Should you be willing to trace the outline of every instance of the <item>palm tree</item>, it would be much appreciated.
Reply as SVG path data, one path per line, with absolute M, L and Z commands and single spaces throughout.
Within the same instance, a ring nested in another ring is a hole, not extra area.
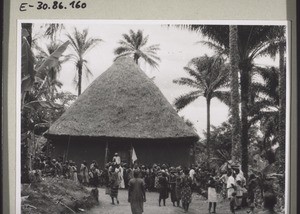
M 281 155 L 280 159 L 284 160 L 285 154 L 285 124 L 286 102 L 286 78 L 285 55 L 286 47 L 285 30 L 286 32 L 285 26 L 278 26 L 275 30 L 274 28 L 273 34 L 276 35 L 270 42 L 266 48 L 261 52 L 261 55 L 270 55 L 274 60 L 276 56 L 279 56 L 279 85 L 278 89 L 279 93 L 279 122 L 278 139 L 280 146 Z
M 77 79 L 75 74 L 75 80 L 78 90 L 78 97 L 81 93 L 82 89 L 82 76 L 83 72 L 85 72 L 87 77 L 92 74 L 88 66 L 88 62 L 84 57 L 86 53 L 87 53 L 93 48 L 100 42 L 102 41 L 102 40 L 98 38 L 88 37 L 88 29 L 84 29 L 81 33 L 76 27 L 72 35 L 68 33 L 67 36 L 69 39 L 71 43 L 72 47 L 74 51 L 74 54 L 70 54 L 70 57 L 73 61 L 75 65 L 77 72 Z
M 217 57 L 209 57 L 207 55 L 197 58 L 193 58 L 189 63 L 184 69 L 190 76 L 189 78 L 183 77 L 179 79 L 173 80 L 174 83 L 191 87 L 196 89 L 175 99 L 175 105 L 178 110 L 182 109 L 195 100 L 201 96 L 206 97 L 207 111 L 207 146 L 208 160 L 210 157 L 210 151 L 209 147 L 210 141 L 210 107 L 211 99 L 215 97 L 220 98 L 224 95 L 224 91 L 220 90 L 228 85 L 228 68 L 225 64 L 223 58 Z
M 251 83 L 251 90 L 249 106 L 249 124 L 253 125 L 258 122 L 269 123 L 268 121 L 279 121 L 279 101 L 280 99 L 278 90 L 279 86 L 279 72 L 277 68 L 271 67 L 264 67 L 266 68 L 255 66 L 253 70 L 255 76 L 259 76 L 262 80 L 255 82 Z M 268 135 L 273 135 L 279 137 L 279 133 L 278 132 L 279 128 L 279 124 L 273 124 L 272 131 L 268 132 Z M 268 138 L 270 136 L 264 135 Z
M 248 26 L 237 26 L 239 60 L 240 80 L 241 106 L 241 132 L 242 160 L 242 170 L 247 178 L 248 174 L 248 147 L 249 141 L 248 132 L 250 127 L 248 120 L 248 115 L 249 91 L 251 83 L 251 72 L 254 65 L 253 63 L 254 59 L 261 55 L 261 53 L 276 36 L 274 33 L 280 28 L 277 26 Z M 213 46 L 226 50 L 224 53 L 229 53 L 230 48 L 229 45 L 229 26 L 221 25 L 223 26 L 213 25 L 189 25 L 189 26 L 184 27 L 193 31 L 200 32 L 209 39 L 211 40 L 212 48 Z
M 139 30 L 135 33 L 132 29 L 131 31 L 130 29 L 129 34 L 123 34 L 122 37 L 124 38 L 117 43 L 121 46 L 114 50 L 114 54 L 117 55 L 115 59 L 116 59 L 123 56 L 132 56 L 137 65 L 140 58 L 141 58 L 152 67 L 157 68 L 158 66 L 158 61 L 160 61 L 160 59 L 157 55 L 157 51 L 160 50 L 159 45 L 157 44 L 146 47 L 149 37 L 149 35 L 148 35 L 144 37 L 143 32 L 144 31 Z
M 43 26 L 47 28 L 46 29 L 44 35 L 48 37 L 53 41 L 57 40 L 56 39 L 56 33 L 61 31 L 61 30 L 65 29 L 64 25 L 62 24 L 54 23 L 50 23 L 52 24 L 46 24 Z
M 233 161 L 236 162 L 237 158 L 238 160 L 240 156 L 240 126 L 239 105 L 240 101 L 239 90 L 239 83 L 238 74 L 239 70 L 238 65 L 239 61 L 238 48 L 238 43 L 237 26 L 232 25 L 229 29 L 229 43 L 230 59 L 231 93 L 231 104 L 232 128 L 232 147 L 231 156 Z

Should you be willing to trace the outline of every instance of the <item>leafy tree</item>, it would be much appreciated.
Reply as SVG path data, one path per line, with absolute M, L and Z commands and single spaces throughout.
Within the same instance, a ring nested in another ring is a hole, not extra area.
M 175 99 L 175 105 L 178 110 L 180 110 L 201 96 L 206 97 L 207 111 L 207 147 L 208 159 L 210 156 L 210 151 L 209 147 L 210 143 L 210 103 L 212 98 L 216 97 L 222 99 L 225 92 L 221 90 L 228 85 L 228 68 L 225 64 L 223 58 L 217 57 L 209 57 L 206 55 L 198 58 L 194 58 L 189 62 L 188 66 L 184 67 L 184 70 L 189 74 L 190 78 L 183 77 L 179 79 L 173 80 L 174 83 L 191 87 L 196 89 Z
M 30 103 L 25 101 L 27 94 L 33 90 L 36 85 L 37 74 L 42 74 L 43 72 L 45 77 L 48 76 L 48 71 L 52 69 L 53 67 L 57 66 L 59 59 L 68 46 L 70 41 L 68 41 L 59 46 L 49 57 L 44 59 L 40 64 L 37 64 L 37 61 L 31 49 L 31 46 L 27 39 L 31 38 L 26 28 L 22 28 L 22 45 L 21 50 L 22 54 L 21 59 L 21 100 L 22 100 L 21 105 L 21 111 L 26 105 L 30 105 Z M 35 99 L 41 94 L 37 93 Z M 45 103 L 45 101 L 41 101 L 40 103 Z M 34 99 L 28 99 L 31 101 Z
M 232 126 L 233 125 L 228 122 L 224 122 L 219 126 L 212 126 L 211 136 L 211 140 L 212 156 L 212 160 L 215 162 L 219 162 L 217 163 L 222 164 L 225 162 L 229 161 L 231 158 L 232 142 L 231 143 L 232 130 Z
M 262 80 L 258 82 L 253 82 L 251 87 L 251 91 L 249 107 L 249 122 L 251 125 L 260 122 L 261 130 L 263 133 L 263 140 L 264 148 L 268 150 L 268 146 L 264 143 L 269 139 L 275 137 L 276 141 L 279 137 L 279 132 L 278 134 L 279 126 L 279 90 L 278 92 L 279 84 L 279 70 L 273 67 L 268 67 L 264 68 L 260 67 L 256 67 L 254 68 L 256 76 L 259 76 Z
M 241 135 L 242 157 L 242 169 L 246 177 L 248 173 L 248 152 L 247 150 L 249 142 L 248 132 L 250 127 L 249 125 L 248 116 L 249 91 L 251 83 L 251 72 L 253 68 L 254 64 L 254 59 L 261 55 L 261 54 L 274 38 L 278 37 L 274 33 L 281 27 L 275 26 L 244 26 L 237 26 L 238 43 L 239 61 L 240 79 L 241 101 Z M 223 53 L 229 53 L 230 48 L 229 45 L 229 26 L 207 25 L 187 25 L 186 28 L 196 32 L 200 32 L 210 40 L 211 44 L 220 50 L 228 50 Z
M 54 66 L 57 65 L 57 61 L 65 50 L 69 44 L 69 42 L 66 42 L 60 46 L 47 58 L 39 65 L 36 64 L 36 59 L 32 51 L 31 44 L 32 39 L 31 34 L 32 28 L 32 24 L 22 24 L 22 28 L 21 65 L 21 133 L 21 143 L 22 147 L 21 152 L 22 168 L 22 182 L 28 181 L 28 173 L 31 169 L 32 163 L 31 158 L 32 154 L 29 153 L 33 151 L 30 149 L 32 142 L 31 137 L 34 136 L 34 130 L 36 125 L 34 120 L 40 113 L 38 109 L 43 113 L 49 109 L 57 107 L 56 104 L 48 100 L 42 99 L 40 95 L 40 88 L 39 83 L 40 82 L 36 81 L 37 73 L 46 72 Z
M 77 75 L 75 75 L 75 79 L 76 85 L 78 89 L 78 96 L 81 94 L 82 90 L 82 76 L 85 71 L 86 76 L 92 75 L 92 73 L 89 68 L 88 65 L 88 61 L 84 58 L 86 53 L 87 53 L 93 48 L 101 42 L 102 40 L 98 38 L 88 37 L 88 29 L 84 29 L 82 32 L 75 28 L 73 34 L 67 34 L 68 39 L 70 40 L 74 53 L 69 55 L 71 59 L 74 63 L 77 71 Z
M 286 40 L 285 36 L 286 28 L 285 26 L 278 26 L 272 33 L 276 36 L 269 43 L 267 47 L 261 52 L 261 55 L 270 55 L 274 60 L 276 56 L 279 56 L 279 83 L 278 88 L 279 94 L 278 92 L 279 98 L 279 120 L 278 139 L 280 146 L 280 160 L 284 160 L 281 162 L 284 163 L 285 155 L 285 122 L 286 116 L 285 118 L 286 112 L 286 68 L 285 64 L 286 64 L 285 59 L 286 45 Z M 284 167 L 285 166 L 281 166 L 281 168 Z
M 46 68 L 47 71 L 40 71 L 40 72 L 36 74 L 36 81 L 38 81 L 42 83 L 40 86 L 41 88 L 40 92 L 46 97 L 50 97 L 48 98 L 53 101 L 54 97 L 54 93 L 57 93 L 58 88 L 61 88 L 62 84 L 58 79 L 58 73 L 59 75 L 61 69 L 61 65 L 65 62 L 69 60 L 69 56 L 67 54 L 66 56 L 62 56 L 57 60 L 56 65 L 54 65 L 50 68 Z M 56 42 L 52 41 L 50 43 L 46 45 L 46 49 L 43 49 L 38 46 L 36 46 L 36 48 L 38 52 L 36 56 L 37 64 L 36 62 L 37 66 L 41 65 L 44 61 L 50 57 L 52 53 L 59 48 L 60 44 Z
M 123 56 L 132 56 L 137 65 L 140 58 L 141 58 L 152 67 L 156 68 L 158 67 L 158 63 L 160 59 L 157 55 L 157 51 L 160 50 L 159 46 L 158 44 L 152 45 L 146 47 L 149 37 L 148 35 L 144 37 L 143 32 L 144 31 L 139 30 L 136 32 L 130 29 L 129 34 L 124 34 L 122 35 L 123 39 L 118 42 L 120 46 L 114 50 L 114 54 L 117 55 L 115 59 L 116 59 Z

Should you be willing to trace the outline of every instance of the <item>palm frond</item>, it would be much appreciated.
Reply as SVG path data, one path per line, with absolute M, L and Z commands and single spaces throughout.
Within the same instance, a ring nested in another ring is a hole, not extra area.
M 210 48 L 211 49 L 213 49 L 217 54 L 222 55 L 229 55 L 229 50 L 222 46 L 211 41 L 199 41 L 195 43 L 198 44 L 202 44 Z
M 114 59 L 114 61 L 121 57 L 129 56 L 132 57 L 133 53 L 131 52 L 124 52 L 124 53 L 117 55 Z
M 189 104 L 198 98 L 201 94 L 199 91 L 194 91 L 190 92 L 186 94 L 182 95 L 175 99 L 175 100 L 174 104 L 177 110 L 181 110 L 182 109 Z
M 207 87 L 204 76 L 202 75 L 201 74 L 201 73 L 196 71 L 193 69 L 189 67 L 184 67 L 183 69 L 192 77 L 194 78 L 203 85 L 205 85 L 205 87 Z
M 99 43 L 103 41 L 102 39 L 94 38 L 90 38 L 84 43 L 83 48 L 83 53 L 85 53 L 89 51 L 99 44 Z
M 173 83 L 180 85 L 183 85 L 188 86 L 193 88 L 197 88 L 202 90 L 206 88 L 202 87 L 202 89 L 199 83 L 198 85 L 198 82 L 189 78 L 181 77 L 182 78 L 173 80 Z
M 142 52 L 139 53 L 139 54 L 141 58 L 143 58 L 145 61 L 146 62 L 152 67 L 156 68 L 156 70 L 159 65 L 158 63 L 149 56 L 146 54 Z
M 129 35 L 125 34 L 122 34 L 123 37 L 125 41 L 129 44 L 133 45 L 134 48 L 134 43 Z
M 93 74 L 87 64 L 88 63 L 84 63 L 83 65 L 85 72 L 85 76 L 88 81 L 89 79 L 89 78 L 93 76 Z
M 117 55 L 118 55 L 125 53 L 129 53 L 127 52 L 133 53 L 133 50 L 128 48 L 128 47 L 121 46 L 119 47 L 114 50 L 114 54 Z
M 130 43 L 125 42 L 127 41 L 120 40 L 118 43 L 119 45 L 127 48 L 131 50 L 134 50 L 136 48 Z
M 228 91 L 213 91 L 212 94 L 212 98 L 216 98 L 228 106 L 231 106 L 231 93 Z
M 145 44 L 146 46 L 147 41 L 148 43 L 149 35 L 147 35 L 147 36 L 143 38 L 143 40 L 140 45 L 142 48 Z

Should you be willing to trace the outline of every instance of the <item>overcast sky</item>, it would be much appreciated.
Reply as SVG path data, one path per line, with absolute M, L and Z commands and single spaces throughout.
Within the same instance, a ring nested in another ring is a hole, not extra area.
M 66 31 L 72 33 L 75 26 L 79 29 L 89 28 L 89 36 L 104 40 L 96 47 L 84 56 L 88 61 L 89 68 L 94 75 L 88 80 L 83 78 L 83 89 L 84 91 L 91 82 L 105 71 L 112 65 L 114 57 L 113 50 L 118 47 L 118 42 L 122 37 L 122 33 L 128 33 L 130 29 L 136 31 L 139 29 L 143 31 L 144 36 L 149 35 L 149 39 L 147 45 L 160 44 L 160 50 L 156 53 L 161 59 L 158 70 L 153 69 L 141 61 L 140 66 L 149 77 L 155 77 L 154 82 L 172 105 L 175 98 L 184 93 L 188 92 L 193 89 L 172 83 L 172 81 L 181 77 L 187 76 L 183 69 L 191 58 L 202 56 L 206 54 L 210 56 L 214 54 L 214 52 L 201 44 L 196 44 L 196 42 L 206 40 L 199 33 L 191 32 L 184 30 L 171 27 L 169 28 L 160 24 L 134 24 L 117 23 L 83 22 L 79 23 L 74 21 L 74 22 L 64 24 L 66 28 L 56 37 L 63 41 L 67 41 L 64 35 Z M 203 132 L 206 128 L 206 104 L 205 100 L 202 96 L 178 113 L 191 121 L 192 121 L 199 135 L 203 137 Z M 62 90 L 77 94 L 73 80 L 76 70 L 73 64 L 69 63 L 63 64 L 59 79 L 63 84 Z M 216 126 L 227 120 L 228 112 L 228 107 L 214 98 L 211 103 L 211 125 Z M 256 63 L 263 65 L 278 65 L 278 60 L 274 61 L 266 58 L 256 59 Z M 42 30 L 40 24 L 35 24 L 33 34 L 39 34 Z M 45 39 L 40 39 L 40 45 L 45 44 Z

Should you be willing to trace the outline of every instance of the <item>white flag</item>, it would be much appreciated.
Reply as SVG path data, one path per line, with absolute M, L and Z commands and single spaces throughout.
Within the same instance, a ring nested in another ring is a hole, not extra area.
M 134 149 L 132 146 L 132 158 L 131 156 L 132 159 L 133 164 L 137 159 L 137 157 Z

